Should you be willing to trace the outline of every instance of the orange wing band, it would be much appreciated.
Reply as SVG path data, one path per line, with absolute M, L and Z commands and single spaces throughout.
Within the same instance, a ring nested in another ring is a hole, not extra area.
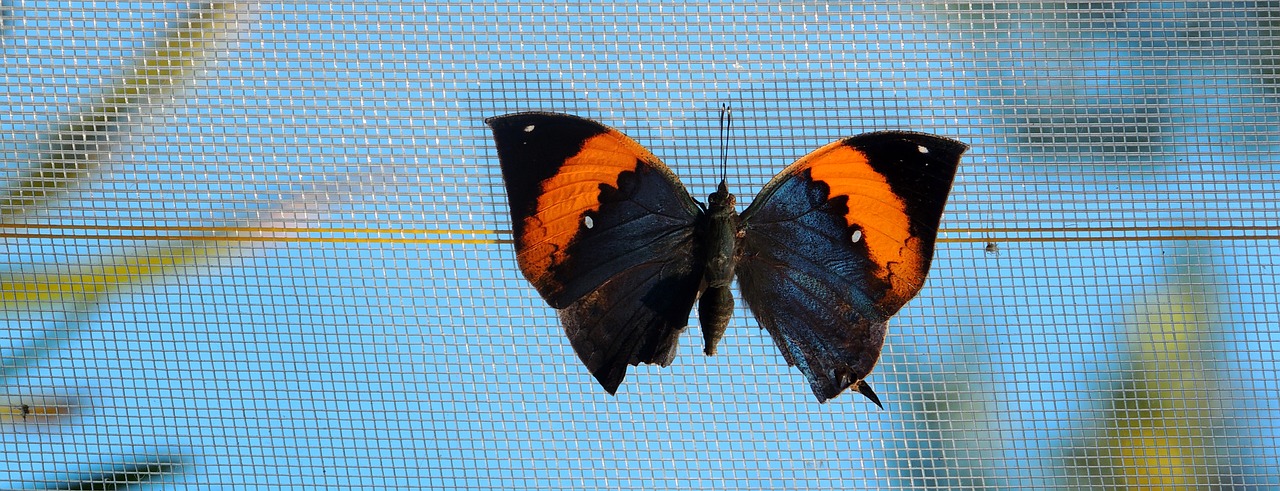
M 826 183 L 829 187 L 831 196 L 848 196 L 848 213 L 845 217 L 848 225 L 862 228 L 866 248 L 872 262 L 880 267 L 874 274 L 891 285 L 892 294 L 904 301 L 914 296 L 923 285 L 924 277 L 921 273 L 926 262 L 919 240 L 910 234 L 911 221 L 904 202 L 893 190 L 883 175 L 875 171 L 862 152 L 837 141 L 822 147 L 792 165 L 796 172 L 808 167 L 814 180 Z
M 564 162 L 556 174 L 542 182 L 535 213 L 526 219 L 518 261 L 526 277 L 541 285 L 554 280 L 548 275 L 552 267 L 563 262 L 569 245 L 583 224 L 583 214 L 600 208 L 599 198 L 602 185 L 617 187 L 619 176 L 624 172 L 637 170 L 639 160 L 656 161 L 656 157 L 638 144 L 616 131 L 610 131 L 587 139 L 578 153 Z

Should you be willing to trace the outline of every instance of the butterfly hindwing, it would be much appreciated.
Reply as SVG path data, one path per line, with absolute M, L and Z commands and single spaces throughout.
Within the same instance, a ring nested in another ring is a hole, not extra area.
M 520 269 L 548 303 L 557 309 L 573 348 L 595 377 L 611 394 L 617 390 L 629 364 L 670 362 L 678 336 L 687 323 L 703 273 L 694 230 L 702 212 L 673 173 L 651 153 L 622 133 L 587 119 L 555 113 L 515 113 L 486 120 L 493 132 L 513 218 L 513 235 Z
M 921 289 L 932 258 L 937 229 L 964 144 L 937 136 L 902 132 L 879 132 L 856 136 L 828 144 L 795 162 L 768 183 L 742 217 L 742 249 L 736 271 L 742 292 L 753 314 L 769 332 L 789 363 L 801 368 L 819 401 L 830 399 L 852 385 L 874 400 L 872 389 L 862 381 L 877 362 L 885 337 L 887 320 Z

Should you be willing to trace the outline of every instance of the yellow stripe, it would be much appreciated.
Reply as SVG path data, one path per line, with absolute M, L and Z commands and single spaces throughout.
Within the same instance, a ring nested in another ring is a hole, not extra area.
M 113 292 L 124 286 L 139 284 L 151 279 L 169 274 L 182 267 L 189 266 L 216 256 L 219 251 L 214 245 L 202 247 L 180 247 L 164 248 L 151 255 L 136 257 L 122 257 L 111 263 L 81 266 L 71 266 L 69 272 L 38 273 L 23 272 L 11 273 L 0 276 L 0 310 L 30 309 L 32 303 L 59 303 L 63 302 L 90 303 L 96 302 L 99 296 Z

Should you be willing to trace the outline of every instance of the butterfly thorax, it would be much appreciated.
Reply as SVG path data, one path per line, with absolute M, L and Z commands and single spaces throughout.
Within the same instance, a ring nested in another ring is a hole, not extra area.
M 734 302 L 730 288 L 736 265 L 736 254 L 738 247 L 737 234 L 739 226 L 739 217 L 735 207 L 735 196 L 728 192 L 726 183 L 722 180 L 715 192 L 710 195 L 702 231 L 702 239 L 705 266 L 699 304 L 699 318 L 705 341 L 705 354 L 714 354 L 716 345 L 723 335 L 733 312 Z

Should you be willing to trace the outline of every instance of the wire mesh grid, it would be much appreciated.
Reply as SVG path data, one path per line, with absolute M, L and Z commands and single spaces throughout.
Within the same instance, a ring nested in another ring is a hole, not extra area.
M 1280 59 L 1280 2 L 431 2 L 229 3 L 11 1 L 2 7 L 4 197 L 1 202 L 4 387 L 0 389 L 1 478 L 9 488 L 152 483 L 168 487 L 567 489 L 1078 489 L 1268 489 L 1279 486 L 1276 257 L 1280 249 L 1280 117 L 1275 60 Z M 739 307 L 718 355 L 703 357 L 694 326 L 671 367 L 633 367 L 616 396 L 606 394 L 579 363 L 554 314 L 519 273 L 510 241 L 511 222 L 486 117 L 527 109 L 569 112 L 619 128 L 666 161 L 700 200 L 720 178 L 718 107 L 735 108 L 728 180 L 745 203 L 782 167 L 827 142 L 866 131 L 899 128 L 936 133 L 970 143 L 952 190 L 927 286 L 893 319 L 883 359 L 871 376 L 885 409 L 848 394 L 820 405 L 748 311 Z

